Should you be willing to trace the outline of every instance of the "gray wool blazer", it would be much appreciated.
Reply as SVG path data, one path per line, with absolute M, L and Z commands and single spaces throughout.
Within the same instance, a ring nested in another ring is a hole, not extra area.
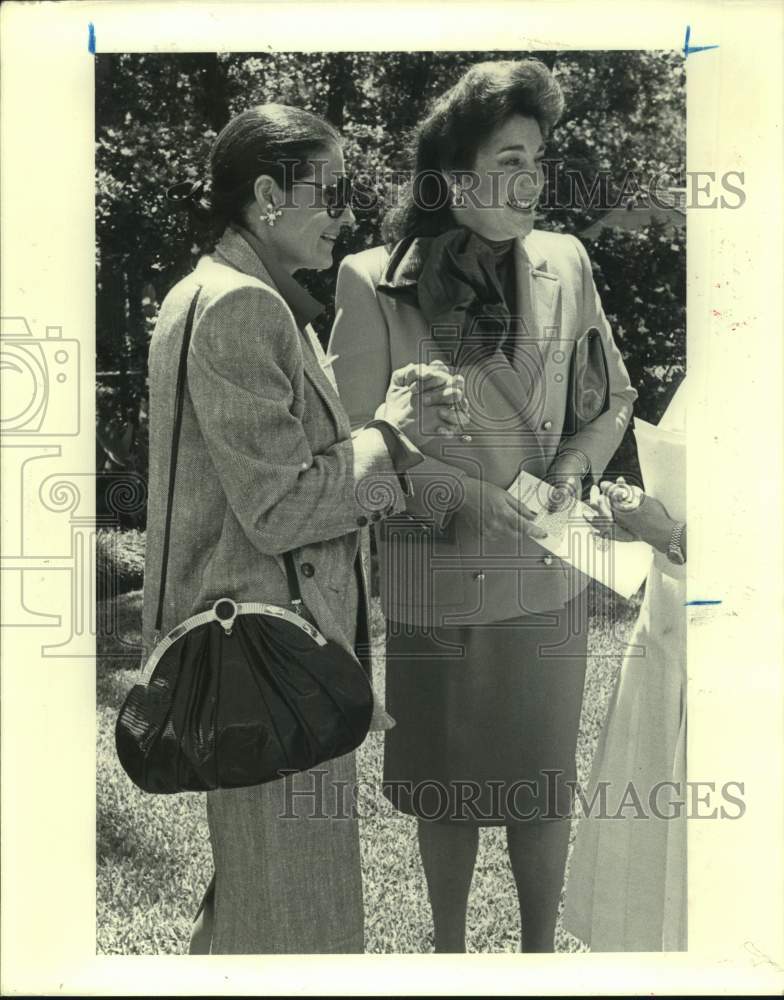
M 365 629 L 366 585 L 359 544 L 362 526 L 406 509 L 406 499 L 380 432 L 372 428 L 353 433 L 323 351 L 312 328 L 299 330 L 293 315 L 255 251 L 240 233 L 228 228 L 211 255 L 201 257 L 194 272 L 179 282 L 164 299 L 150 347 L 150 467 L 143 619 L 144 658 L 154 646 L 178 363 L 186 316 L 197 287 L 201 286 L 190 345 L 162 625 L 163 633 L 223 596 L 285 605 L 290 601 L 282 554 L 293 551 L 303 598 L 323 634 L 350 650 Z

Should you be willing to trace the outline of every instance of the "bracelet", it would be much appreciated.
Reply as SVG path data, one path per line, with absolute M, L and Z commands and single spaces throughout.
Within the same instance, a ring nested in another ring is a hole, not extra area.
M 579 459 L 581 467 L 580 475 L 583 480 L 591 473 L 591 464 L 589 458 L 582 452 L 576 449 L 566 448 L 556 453 L 556 459 L 563 456 L 575 457 Z
M 667 550 L 667 557 L 674 565 L 684 565 L 686 560 L 682 548 L 682 538 L 686 527 L 685 523 L 677 522 L 673 528 Z

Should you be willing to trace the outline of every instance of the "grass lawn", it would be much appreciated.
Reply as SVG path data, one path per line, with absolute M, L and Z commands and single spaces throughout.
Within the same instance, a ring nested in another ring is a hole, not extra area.
M 191 921 L 213 869 L 202 793 L 188 793 L 172 796 L 152 796 L 139 791 L 124 774 L 114 754 L 114 722 L 120 705 L 138 670 L 138 654 L 127 651 L 140 640 L 141 591 L 124 593 L 115 604 L 113 635 L 100 639 L 97 675 L 98 736 L 97 765 L 97 951 L 102 954 L 186 954 Z M 417 849 L 415 820 L 396 812 L 380 792 L 383 734 L 371 734 L 358 752 L 362 851 L 366 920 L 366 950 L 375 953 L 411 953 L 432 951 L 431 919 L 423 875 Z M 516 952 L 519 938 L 517 902 L 502 829 L 483 828 L 468 914 L 468 950 L 478 952 Z M 594 750 L 637 606 L 615 598 L 615 628 L 609 626 L 606 613 L 608 594 L 598 586 L 593 595 L 588 667 L 578 750 L 578 779 L 586 783 Z M 383 687 L 383 620 L 376 598 L 373 602 L 373 632 L 377 645 L 377 687 Z M 556 943 L 558 951 L 580 951 L 579 943 L 558 928 Z M 99 609 L 105 622 L 110 608 Z

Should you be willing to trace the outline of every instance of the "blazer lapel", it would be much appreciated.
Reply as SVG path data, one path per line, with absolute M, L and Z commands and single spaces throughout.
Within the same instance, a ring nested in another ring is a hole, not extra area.
M 340 436 L 351 436 L 351 428 L 348 416 L 340 400 L 334 375 L 331 368 L 331 361 L 325 353 L 312 326 L 308 323 L 302 332 L 303 339 L 307 342 L 303 344 L 303 359 L 305 375 L 319 394 L 332 417 Z
M 338 395 L 337 388 L 326 357 L 315 332 L 309 323 L 300 331 L 292 312 L 292 321 L 299 334 L 305 374 L 322 399 L 333 420 L 339 436 L 350 436 L 351 430 L 349 419 Z M 233 228 L 229 226 L 216 246 L 215 254 L 243 272 L 254 276 L 280 294 L 280 290 L 258 254 L 245 237 Z
M 554 342 L 560 338 L 559 316 L 561 301 L 561 286 L 559 277 L 547 271 L 547 260 L 539 249 L 535 233 L 531 233 L 527 238 L 516 241 L 515 254 L 518 305 L 523 325 L 522 336 L 524 341 L 538 342 L 543 362 L 547 358 Z

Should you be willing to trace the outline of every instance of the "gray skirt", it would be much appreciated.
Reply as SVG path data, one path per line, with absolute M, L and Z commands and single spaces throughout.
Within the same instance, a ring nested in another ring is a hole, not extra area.
M 365 949 L 358 823 L 355 813 L 356 756 L 352 753 L 288 778 L 252 787 L 207 792 L 207 814 L 215 868 L 214 897 L 210 902 L 212 926 L 211 954 L 295 954 L 360 953 Z
M 426 820 L 470 821 L 486 826 L 570 816 L 576 774 L 575 755 L 586 667 L 588 618 L 586 590 L 562 609 L 486 625 L 421 629 L 387 623 L 386 709 L 397 721 L 396 727 L 385 734 L 384 794 L 399 810 Z

